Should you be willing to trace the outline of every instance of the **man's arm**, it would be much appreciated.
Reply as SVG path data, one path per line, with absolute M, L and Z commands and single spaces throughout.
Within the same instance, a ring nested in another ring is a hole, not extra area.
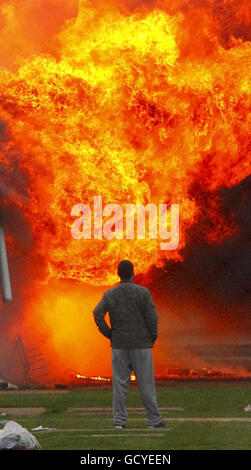
M 101 300 L 95 308 L 93 312 L 94 318 L 99 330 L 103 335 L 109 339 L 111 338 L 111 329 L 107 324 L 104 318 L 108 310 L 108 302 L 106 296 L 105 292 Z
M 153 342 L 155 342 L 158 336 L 158 317 L 157 313 L 151 294 L 149 290 L 146 290 L 145 298 L 144 311 L 144 315 L 147 326 Z

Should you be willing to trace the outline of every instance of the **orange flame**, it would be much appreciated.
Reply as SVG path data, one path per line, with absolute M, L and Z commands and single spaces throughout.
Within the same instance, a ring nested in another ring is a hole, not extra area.
M 54 2 L 60 19 L 48 26 L 44 17 L 49 1 L 41 2 L 41 9 L 26 11 L 29 21 L 42 12 L 44 26 L 39 34 L 27 33 L 24 13 L 14 0 L 1 1 L 1 20 L 4 25 L 0 38 L 0 44 L 5 44 L 0 73 L 1 116 L 9 125 L 11 140 L 1 157 L 5 158 L 11 144 L 21 151 L 19 162 L 21 169 L 29 174 L 29 203 L 18 202 L 31 227 L 35 243 L 34 252 L 44 260 L 46 270 L 34 283 L 33 296 L 25 304 L 24 330 L 28 336 L 44 337 L 44 347 L 54 362 L 78 367 L 76 362 L 88 353 L 80 353 L 80 333 L 84 328 L 90 364 L 97 364 L 104 342 L 92 329 L 89 313 L 100 294 L 100 290 L 90 301 L 88 287 L 84 288 L 85 320 L 81 317 L 79 305 L 82 293 L 81 285 L 40 284 L 47 281 L 74 280 L 94 286 L 111 285 L 117 281 L 116 269 L 119 259 L 132 258 L 137 272 L 145 273 L 152 264 L 161 266 L 167 257 L 180 258 L 178 250 L 161 253 L 158 240 L 74 240 L 71 236 L 71 207 L 80 202 L 92 205 L 93 196 L 101 194 L 105 204 L 112 202 L 122 205 L 126 203 L 174 203 L 180 205 L 181 231 L 180 249 L 186 244 L 185 231 L 195 222 L 198 212 L 196 201 L 189 194 L 190 184 L 197 179 L 209 190 L 216 190 L 223 185 L 230 186 L 239 182 L 250 173 L 250 160 L 246 159 L 246 144 L 249 131 L 248 112 L 250 53 L 247 42 L 232 37 L 227 49 L 220 42 L 219 25 L 209 8 L 194 8 L 186 12 L 179 9 L 179 2 L 173 2 L 172 8 L 163 0 L 151 6 L 129 11 L 123 3 L 111 1 L 99 2 L 81 1 L 75 18 L 76 2 L 70 8 L 65 0 Z M 210 209 L 218 219 L 217 231 L 207 233 L 208 240 L 217 240 L 231 233 L 231 229 L 223 226 L 216 200 Z M 246 20 L 246 2 L 242 1 L 237 14 Z M 108 369 L 101 366 L 102 373 Z

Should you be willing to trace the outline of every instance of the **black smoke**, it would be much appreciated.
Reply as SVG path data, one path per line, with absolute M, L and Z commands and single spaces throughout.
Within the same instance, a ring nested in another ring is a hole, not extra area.
M 168 260 L 162 268 L 151 267 L 148 274 L 148 285 L 151 290 L 159 312 L 160 322 L 160 341 L 163 345 L 167 342 L 171 351 L 166 354 L 170 366 L 175 361 L 192 367 L 194 362 L 186 364 L 184 350 L 212 365 L 221 363 L 230 366 L 243 366 L 247 371 L 251 371 L 251 210 L 251 175 L 238 184 L 230 188 L 224 187 L 216 191 L 205 191 L 197 181 L 190 188 L 190 198 L 195 197 L 200 210 L 198 218 L 194 225 L 187 230 L 186 237 L 186 245 L 181 251 L 183 261 Z M 219 212 L 225 224 L 232 227 L 232 234 L 220 241 L 208 242 L 207 236 L 208 230 L 216 228 L 217 222 L 208 210 L 211 201 L 217 199 Z M 139 279 L 140 283 L 144 283 L 145 279 Z

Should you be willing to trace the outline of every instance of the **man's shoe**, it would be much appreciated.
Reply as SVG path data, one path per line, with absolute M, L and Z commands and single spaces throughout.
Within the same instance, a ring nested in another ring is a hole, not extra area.
M 163 429 L 168 430 L 172 429 L 163 422 L 160 422 L 159 424 L 155 426 L 151 425 L 148 425 L 148 429 Z
M 124 429 L 125 427 L 124 423 L 123 425 L 114 425 L 114 428 L 117 429 Z

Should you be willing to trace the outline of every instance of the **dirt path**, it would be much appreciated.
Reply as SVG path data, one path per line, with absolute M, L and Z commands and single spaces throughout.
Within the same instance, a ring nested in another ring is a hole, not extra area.
M 198 421 L 211 422 L 209 421 L 216 422 L 251 422 L 251 417 L 242 417 L 238 418 L 226 417 L 212 417 L 214 418 L 208 417 L 204 417 L 200 418 L 196 417 L 189 418 L 191 417 L 178 418 L 180 417 L 166 418 L 165 416 L 164 420 L 169 422 L 174 421 L 187 422 Z M 130 421 L 142 421 L 142 418 L 130 418 Z
M 68 408 L 67 412 L 74 414 L 74 413 L 79 414 L 89 414 L 96 413 L 94 414 L 112 413 L 113 409 L 110 407 L 102 407 L 104 408 L 98 407 L 71 407 L 73 408 Z M 164 411 L 184 411 L 184 407 L 159 407 L 159 410 L 163 412 Z M 127 407 L 127 410 L 132 412 L 139 413 L 144 413 L 146 412 L 145 408 L 141 407 Z
M 4 395 L 7 396 L 13 394 L 21 395 L 24 394 L 61 394 L 70 393 L 70 390 L 66 390 L 48 389 L 43 390 L 35 389 L 26 389 L 24 390 L 20 389 L 18 390 L 0 390 L 0 395 Z
M 39 416 L 44 412 L 46 411 L 46 408 L 42 407 L 31 407 L 19 408 L 10 407 L 6 408 L 0 408 L 0 415 L 5 412 L 7 416 L 18 417 L 18 416 L 29 417 L 34 417 Z M 5 416 L 3 415 L 0 417 L 2 418 Z

